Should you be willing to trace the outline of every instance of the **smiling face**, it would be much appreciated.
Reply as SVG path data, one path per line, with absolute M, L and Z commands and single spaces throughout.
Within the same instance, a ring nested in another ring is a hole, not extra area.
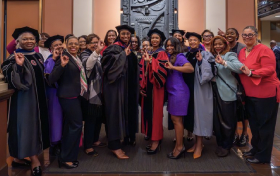
M 202 37 L 203 37 L 203 43 L 207 45 L 210 44 L 211 40 L 213 37 L 213 35 L 209 32 L 205 32 Z
M 79 46 L 81 50 L 85 50 L 86 48 L 86 41 L 82 36 L 79 40 Z
M 20 40 L 18 41 L 21 48 L 29 51 L 34 49 L 36 42 L 35 36 L 33 34 L 29 33 L 23 33 L 21 36 Z
M 68 51 L 71 55 L 76 56 L 78 52 L 79 48 L 79 43 L 77 38 L 70 38 L 67 43 L 66 47 Z
M 192 49 L 200 48 L 199 47 L 200 42 L 198 38 L 194 36 L 190 36 L 188 40 L 189 44 L 189 45 L 191 48 Z
M 148 41 L 143 41 L 142 44 L 142 48 L 144 51 L 148 51 L 150 48 L 150 42 Z
M 108 33 L 108 35 L 107 39 L 109 44 L 113 44 L 117 37 L 115 33 L 115 32 L 112 31 Z
M 128 30 L 124 29 L 120 31 L 120 39 L 123 43 L 128 44 L 130 40 L 131 36 L 131 34 Z
M 98 45 L 98 41 L 99 41 L 97 37 L 94 37 L 94 39 L 93 37 L 91 41 L 88 45 L 87 43 L 87 48 L 91 50 L 91 51 L 95 51 Z
M 232 29 L 228 29 L 226 32 L 226 35 L 225 36 L 228 42 L 230 43 L 235 42 L 238 36 L 237 36 L 236 32 Z
M 248 46 L 253 46 L 257 41 L 257 35 L 252 29 L 248 28 L 249 29 L 245 29 L 243 32 L 242 36 L 244 43 Z
M 51 45 L 51 51 L 55 50 L 53 49 L 58 49 L 60 53 L 61 51 L 62 53 L 63 47 L 63 42 L 62 44 L 61 40 L 58 40 L 54 41 Z
M 132 50 L 137 50 L 138 48 L 138 39 L 135 37 L 131 37 L 131 42 Z
M 44 42 L 49 38 L 44 35 L 42 35 L 39 41 L 39 45 L 40 47 L 44 47 Z
M 183 40 L 183 35 L 182 37 L 181 33 L 175 32 L 173 36 L 173 37 L 177 38 L 181 43 Z
M 214 42 L 214 46 L 213 46 L 215 51 L 217 54 L 221 54 L 224 50 L 225 49 L 225 45 L 221 39 L 216 39 Z
M 155 33 L 156 34 L 152 34 L 151 37 L 151 43 L 153 47 L 159 47 L 161 39 L 159 35 Z
M 168 40 L 166 44 L 166 48 L 167 54 L 168 52 L 171 56 L 174 52 L 174 48 L 175 49 L 170 40 Z

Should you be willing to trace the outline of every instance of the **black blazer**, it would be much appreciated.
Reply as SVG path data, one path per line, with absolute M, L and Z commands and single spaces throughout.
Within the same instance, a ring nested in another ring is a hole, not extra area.
M 58 85 L 57 96 L 61 98 L 70 98 L 77 97 L 80 95 L 81 89 L 80 76 L 80 72 L 79 68 L 76 63 L 76 62 L 69 53 L 64 53 L 69 57 L 69 61 L 68 64 L 64 67 L 61 66 L 61 61 L 59 56 L 57 60 L 54 67 L 48 78 L 50 84 L 53 84 L 57 82 Z

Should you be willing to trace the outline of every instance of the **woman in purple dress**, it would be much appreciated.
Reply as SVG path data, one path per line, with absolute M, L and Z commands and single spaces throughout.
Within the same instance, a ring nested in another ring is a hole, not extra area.
M 60 143 L 62 135 L 62 130 L 63 116 L 61 107 L 56 94 L 57 92 L 57 85 L 52 85 L 48 83 L 47 87 L 46 88 L 48 103 L 49 119 L 49 128 L 50 142 L 51 146 L 49 151 L 50 155 L 59 155 L 60 151 Z M 44 67 L 45 67 L 44 71 L 46 79 L 47 81 L 49 75 L 52 71 L 54 67 L 55 63 L 55 61 L 57 58 L 61 53 L 63 49 L 62 45 L 64 41 L 64 37 L 59 35 L 54 36 L 50 37 L 44 43 L 45 47 L 49 48 L 52 54 L 50 55 L 44 63 Z
M 186 58 L 181 52 L 181 46 L 179 40 L 174 37 L 170 37 L 165 44 L 166 51 L 169 57 L 169 62 L 166 63 L 165 66 L 169 70 L 167 78 L 166 87 L 168 94 L 168 104 L 167 109 L 171 116 L 172 121 L 174 125 L 175 132 L 176 138 L 176 143 L 175 147 L 172 152 L 167 155 L 169 159 L 178 159 L 181 155 L 185 153 L 185 148 L 183 144 L 183 136 L 184 132 L 183 117 L 187 115 L 188 104 L 190 95 L 189 89 L 186 83 L 184 82 L 183 73 L 191 73 L 195 71 L 193 67 Z

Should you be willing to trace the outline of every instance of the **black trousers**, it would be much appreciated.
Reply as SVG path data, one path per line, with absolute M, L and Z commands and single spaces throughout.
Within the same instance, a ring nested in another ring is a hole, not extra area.
M 121 144 L 120 140 L 116 140 L 112 141 L 108 141 L 108 147 L 110 150 L 114 150 L 121 149 Z
M 78 161 L 77 160 L 77 158 L 79 150 L 79 145 L 82 129 L 83 124 L 82 121 L 82 114 L 80 98 L 71 99 L 67 99 L 59 98 L 59 101 L 61 105 L 63 111 L 64 117 L 64 124 L 62 137 L 61 142 L 61 153 L 60 157 L 61 161 L 66 162 Z
M 214 132 L 215 132 L 217 145 L 225 149 L 229 149 L 232 147 L 237 123 L 236 110 L 236 101 L 223 101 L 220 96 L 217 87 L 216 83 L 212 83 L 213 91 L 213 99 L 214 103 L 213 120 L 213 128 Z
M 251 150 L 251 151 L 259 161 L 264 162 L 270 162 L 273 145 L 273 141 L 276 122 L 279 102 L 278 104 L 276 101 L 276 97 L 266 98 L 264 98 L 246 97 L 245 104 L 249 117 L 249 122 L 252 133 L 251 145 L 254 147 Z
M 88 149 L 93 147 L 93 143 L 98 141 L 99 139 L 100 132 L 102 123 L 102 105 L 98 105 L 90 104 L 88 102 L 88 108 L 87 113 L 84 118 L 85 123 L 84 124 L 84 149 Z

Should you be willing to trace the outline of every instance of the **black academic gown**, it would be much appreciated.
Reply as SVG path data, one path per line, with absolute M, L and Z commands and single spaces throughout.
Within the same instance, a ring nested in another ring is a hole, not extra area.
M 123 139 L 126 137 L 133 136 L 138 130 L 138 108 L 139 86 L 139 69 L 137 57 L 132 53 L 127 57 L 123 47 L 115 44 L 108 47 L 103 53 L 102 64 L 102 68 L 104 73 L 103 78 L 103 93 L 105 113 L 106 122 L 108 130 L 107 136 L 109 141 L 113 141 Z
M 39 154 L 44 149 L 49 147 L 49 138 L 48 115 L 45 87 L 43 59 L 42 55 L 34 52 L 23 52 L 25 59 L 24 63 L 22 67 L 17 65 L 13 53 L 2 65 L 2 70 L 10 89 L 15 89 L 15 93 L 12 95 L 9 107 L 8 131 L 9 135 L 8 140 L 10 155 L 16 158 L 23 158 Z

